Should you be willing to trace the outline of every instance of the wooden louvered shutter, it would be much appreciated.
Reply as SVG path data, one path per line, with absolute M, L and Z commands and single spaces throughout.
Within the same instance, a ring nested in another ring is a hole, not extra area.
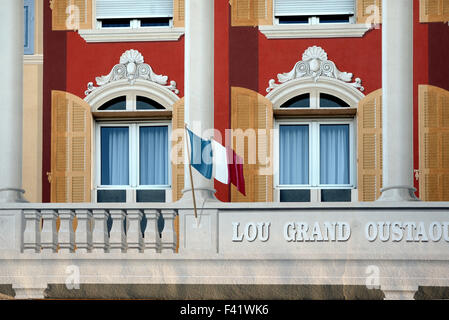
M 52 14 L 52 30 L 69 30 L 88 29 L 92 29 L 92 0 L 52 0 L 51 4 Z
M 51 201 L 60 203 L 91 202 L 91 143 L 92 119 L 90 107 L 85 101 L 71 94 L 60 91 L 52 91 L 52 120 L 51 143 Z
M 420 22 L 445 22 L 449 21 L 449 0 L 420 0 Z
M 380 190 L 382 187 L 382 88 L 367 96 L 359 102 L 357 118 L 358 118 L 358 187 L 359 201 L 376 201 L 380 195 Z
M 231 26 L 248 26 L 269 25 L 273 25 L 273 0 L 230 0 L 231 6 Z
M 372 24 L 382 24 L 382 0 L 357 0 L 357 24 L 365 24 L 367 23 Z M 379 14 L 377 17 L 375 9 L 376 5 L 379 10 Z
M 232 137 L 232 147 L 244 160 L 244 174 L 245 180 L 246 196 L 240 193 L 235 186 L 231 185 L 231 202 L 273 202 L 272 141 L 273 115 L 271 102 L 256 92 L 248 89 L 236 87 L 232 87 L 231 91 L 232 99 L 232 107 L 231 125 L 233 134 Z
M 449 91 L 437 87 L 426 85 L 419 85 L 419 164 L 420 172 L 419 176 L 420 198 L 424 201 L 449 201 Z
M 172 129 L 173 133 L 172 148 L 172 197 L 174 202 L 182 198 L 182 191 L 184 188 L 184 139 L 185 135 L 184 122 L 184 97 L 176 102 L 173 106 Z
M 173 16 L 173 26 L 176 27 L 184 27 L 185 23 L 185 0 L 173 0 L 173 11 L 174 9 Z

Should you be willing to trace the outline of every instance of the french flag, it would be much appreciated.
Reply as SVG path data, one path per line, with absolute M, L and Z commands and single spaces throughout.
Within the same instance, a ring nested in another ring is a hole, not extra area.
M 236 186 L 239 192 L 246 196 L 243 169 L 243 158 L 237 154 L 234 150 L 229 147 L 225 147 L 214 140 L 205 140 L 195 134 L 187 128 L 186 128 L 190 138 L 190 152 L 191 166 L 193 167 L 206 178 L 210 179 L 213 177 L 220 182 L 224 184 L 228 184 L 231 183 Z

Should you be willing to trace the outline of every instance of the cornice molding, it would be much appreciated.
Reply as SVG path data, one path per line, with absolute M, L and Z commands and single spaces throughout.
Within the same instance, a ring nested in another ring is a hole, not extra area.
M 269 39 L 315 38 L 329 38 L 352 37 L 363 37 L 365 33 L 369 31 L 372 27 L 365 24 L 319 24 L 315 25 L 277 25 L 259 26 L 259 31 Z
M 153 70 L 150 65 L 146 64 L 142 55 L 139 51 L 132 49 L 124 52 L 121 57 L 119 64 L 116 64 L 108 75 L 96 77 L 96 82 L 99 87 L 102 87 L 110 83 L 125 79 L 132 86 L 139 79 L 155 83 L 160 86 L 177 94 L 180 92 L 176 87 L 176 82 L 172 80 L 168 86 L 167 84 L 168 80 L 168 76 L 163 75 L 159 75 L 153 72 Z M 94 86 L 93 82 L 89 82 L 85 94 L 86 96 L 99 88 Z
M 78 33 L 87 43 L 106 42 L 130 42 L 153 41 L 177 41 L 184 33 L 184 28 L 162 27 L 154 27 L 156 28 L 134 29 L 101 29 L 79 30 Z
M 339 71 L 334 62 L 328 59 L 327 53 L 320 47 L 314 46 L 309 48 L 303 53 L 302 60 L 297 62 L 291 71 L 287 73 L 281 73 L 277 76 L 279 84 L 275 79 L 269 80 L 269 87 L 265 90 L 269 93 L 285 83 L 295 79 L 307 78 L 311 78 L 316 82 L 323 78 L 332 78 L 358 89 L 363 92 L 364 90 L 363 86 L 361 85 L 362 81 L 360 78 L 356 78 L 354 82 L 351 83 L 353 77 L 353 73 L 343 72 Z

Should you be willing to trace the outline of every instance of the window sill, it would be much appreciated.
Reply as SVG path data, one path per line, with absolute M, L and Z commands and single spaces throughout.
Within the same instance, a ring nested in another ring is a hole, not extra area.
M 147 41 L 177 41 L 184 33 L 184 28 L 160 28 L 157 27 L 153 28 L 131 29 L 122 29 L 116 28 L 112 29 L 101 29 L 79 30 L 78 33 L 87 43 L 106 42 L 129 42 L 136 41 L 134 42 Z
M 330 38 L 353 37 L 363 37 L 364 34 L 371 29 L 371 28 L 364 24 L 319 24 L 315 25 L 281 25 L 259 26 L 259 30 L 269 39 L 280 39 L 303 38 Z

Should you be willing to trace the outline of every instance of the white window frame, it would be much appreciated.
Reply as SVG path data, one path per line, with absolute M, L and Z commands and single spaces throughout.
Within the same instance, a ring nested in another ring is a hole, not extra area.
M 172 179 L 171 172 L 171 165 L 168 164 L 168 185 L 140 185 L 139 181 L 140 165 L 140 153 L 139 146 L 140 140 L 139 129 L 140 127 L 159 126 L 167 126 L 168 132 L 167 140 L 168 148 L 168 153 L 169 159 L 171 152 L 171 143 L 170 139 L 172 128 L 170 121 L 149 120 L 145 121 L 128 121 L 124 120 L 114 121 L 109 120 L 107 121 L 95 121 L 95 143 L 94 150 L 97 150 L 95 157 L 96 160 L 94 169 L 95 175 L 95 190 L 122 190 L 127 189 L 138 190 L 167 190 L 172 188 L 171 183 Z M 125 127 L 129 128 L 129 185 L 101 185 L 101 127 Z
M 185 32 L 185 28 L 173 26 L 173 16 L 170 20 L 170 26 L 140 27 L 140 19 L 133 19 L 130 24 L 130 27 L 102 28 L 101 23 L 97 18 L 96 9 L 96 1 L 94 0 L 92 2 L 92 29 L 78 30 L 79 35 L 88 43 L 117 42 L 136 42 L 159 41 L 178 41 Z
M 308 16 L 308 23 L 301 23 L 281 24 L 279 21 L 279 17 L 273 16 L 273 20 L 275 23 L 275 25 L 282 26 L 288 25 L 292 26 L 296 26 L 317 25 L 322 25 L 320 26 L 331 25 L 333 26 L 338 25 L 342 25 L 355 24 L 356 22 L 356 14 L 355 14 L 351 16 L 350 16 L 348 22 L 328 23 L 321 23 L 319 17 L 320 16 Z
M 266 36 L 267 39 L 298 39 L 309 38 L 307 39 L 316 38 L 344 38 L 353 37 L 357 38 L 362 37 L 373 27 L 369 24 L 357 24 L 357 9 L 351 18 L 349 23 L 320 23 L 318 16 L 311 16 L 309 19 L 309 23 L 305 24 L 280 24 L 278 19 L 275 15 L 274 4 L 273 7 L 272 14 L 273 21 L 273 25 L 263 25 L 259 26 L 259 31 Z
M 305 185 L 281 185 L 279 176 L 280 170 L 280 137 L 277 137 L 274 142 L 275 146 L 275 169 L 275 188 L 284 190 L 291 189 L 353 189 L 356 187 L 355 176 L 356 165 L 355 148 L 354 119 L 313 118 L 315 119 L 280 119 L 276 120 L 275 127 L 278 133 L 281 125 L 309 125 L 309 184 Z M 349 172 L 349 184 L 345 185 L 326 185 L 320 184 L 320 124 L 332 124 L 349 125 L 349 163 L 350 167 Z
M 173 26 L 173 18 L 169 18 L 169 25 L 167 26 L 141 26 L 141 19 L 130 19 L 130 26 L 128 27 L 103 27 L 102 25 L 102 21 L 98 19 L 97 18 L 95 22 L 96 24 L 96 28 L 100 30 L 131 30 L 139 29 L 146 30 L 151 30 L 156 28 L 163 29 L 172 28 Z

